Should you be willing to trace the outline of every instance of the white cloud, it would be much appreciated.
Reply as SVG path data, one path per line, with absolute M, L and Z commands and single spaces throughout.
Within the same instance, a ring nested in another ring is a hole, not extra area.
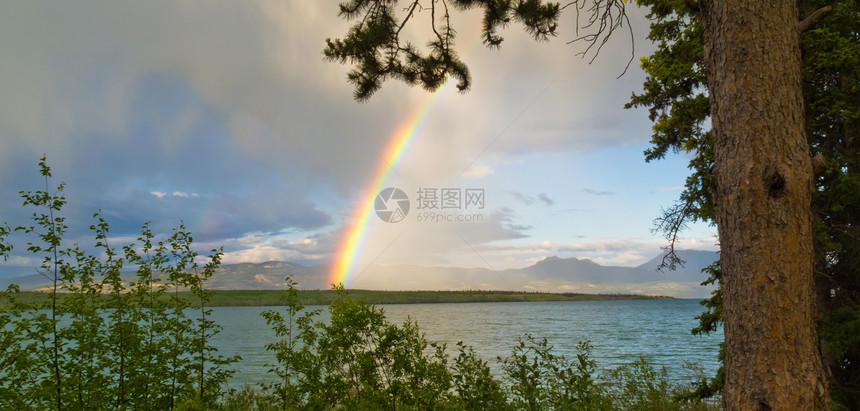
M 597 190 L 588 188 L 580 190 L 586 193 L 591 195 L 604 196 L 608 196 L 615 195 L 616 193 L 612 191 L 601 190 Z
M 309 265 L 323 264 L 328 262 L 331 256 L 329 245 L 314 237 L 308 237 L 290 240 L 262 233 L 250 233 L 241 237 L 223 240 L 216 243 L 204 243 L 199 247 L 214 247 L 223 246 L 225 250 L 221 260 L 225 264 L 231 264 L 245 262 L 258 263 L 270 261 L 286 261 Z
M 195 193 L 190 193 L 182 191 L 174 191 L 171 195 L 175 197 L 186 198 L 195 198 L 199 197 L 199 194 Z
M 482 178 L 487 176 L 493 173 L 493 170 L 488 166 L 484 164 L 475 164 L 462 173 L 462 176 L 468 178 Z

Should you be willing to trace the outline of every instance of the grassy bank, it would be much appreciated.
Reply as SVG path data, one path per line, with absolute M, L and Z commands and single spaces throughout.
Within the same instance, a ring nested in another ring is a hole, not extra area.
M 365 298 L 368 303 L 377 304 L 457 303 L 494 302 L 574 301 L 623 300 L 666 299 L 672 297 L 650 296 L 627 294 L 595 294 L 524 292 L 516 291 L 482 291 L 478 290 L 462 291 L 396 291 L 352 290 L 352 297 L 357 298 Z M 244 306 L 276 306 L 281 305 L 280 299 L 284 292 L 283 290 L 214 290 L 209 306 L 217 307 Z M 301 303 L 305 305 L 328 305 L 337 298 L 336 290 L 300 290 L 298 294 Z M 39 292 L 20 292 L 19 297 L 22 301 L 33 302 L 47 298 L 47 294 Z M 191 297 L 189 292 L 179 292 L 182 297 Z M 4 305 L 6 301 L 0 301 L 0 306 Z

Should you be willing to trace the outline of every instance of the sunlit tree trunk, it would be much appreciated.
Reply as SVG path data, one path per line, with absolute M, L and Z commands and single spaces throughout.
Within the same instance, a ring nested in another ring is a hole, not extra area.
M 805 134 L 800 68 L 801 61 L 797 9 L 794 1 L 702 0 L 705 58 L 711 103 L 715 156 L 713 193 L 721 248 L 726 351 L 724 401 L 727 409 L 760 410 L 805 409 L 828 409 L 829 397 L 817 344 L 815 325 L 815 312 L 812 195 L 812 165 Z

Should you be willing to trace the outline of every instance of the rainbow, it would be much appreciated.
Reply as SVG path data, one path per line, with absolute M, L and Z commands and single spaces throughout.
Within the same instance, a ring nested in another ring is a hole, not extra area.
M 381 155 L 382 160 L 378 163 L 374 176 L 360 201 L 360 206 L 357 213 L 341 239 L 329 277 L 329 284 L 338 284 L 351 285 L 347 282 L 353 277 L 358 257 L 361 253 L 367 235 L 374 209 L 374 200 L 379 191 L 386 188 L 391 176 L 394 172 L 395 168 L 409 150 L 415 138 L 422 130 L 428 115 L 442 96 L 448 93 L 454 87 L 451 81 L 420 105 L 399 125 Z

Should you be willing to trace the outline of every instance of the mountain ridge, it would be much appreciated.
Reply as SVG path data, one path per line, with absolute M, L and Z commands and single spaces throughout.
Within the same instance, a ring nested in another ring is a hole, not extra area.
M 700 271 L 718 258 L 716 252 L 696 250 L 679 250 L 678 255 L 688 263 L 674 271 L 656 271 L 663 254 L 635 267 L 601 265 L 586 258 L 548 256 L 534 264 L 525 267 L 496 271 L 481 267 L 455 267 L 411 265 L 407 264 L 370 266 L 354 277 L 345 285 L 349 288 L 388 290 L 498 290 L 593 293 L 626 293 L 656 295 L 667 295 L 675 297 L 705 297 L 713 287 L 703 287 L 699 285 L 707 276 Z M 309 266 L 283 261 L 268 261 L 260 263 L 239 263 L 222 265 L 207 283 L 208 288 L 218 290 L 280 289 L 285 287 L 284 277 L 291 273 L 301 289 L 328 289 L 329 264 Z M 46 277 L 37 274 L 0 280 L 0 286 L 3 290 L 11 283 L 19 284 L 22 290 L 39 288 L 47 283 Z M 126 273 L 127 281 L 134 281 L 134 273 Z

